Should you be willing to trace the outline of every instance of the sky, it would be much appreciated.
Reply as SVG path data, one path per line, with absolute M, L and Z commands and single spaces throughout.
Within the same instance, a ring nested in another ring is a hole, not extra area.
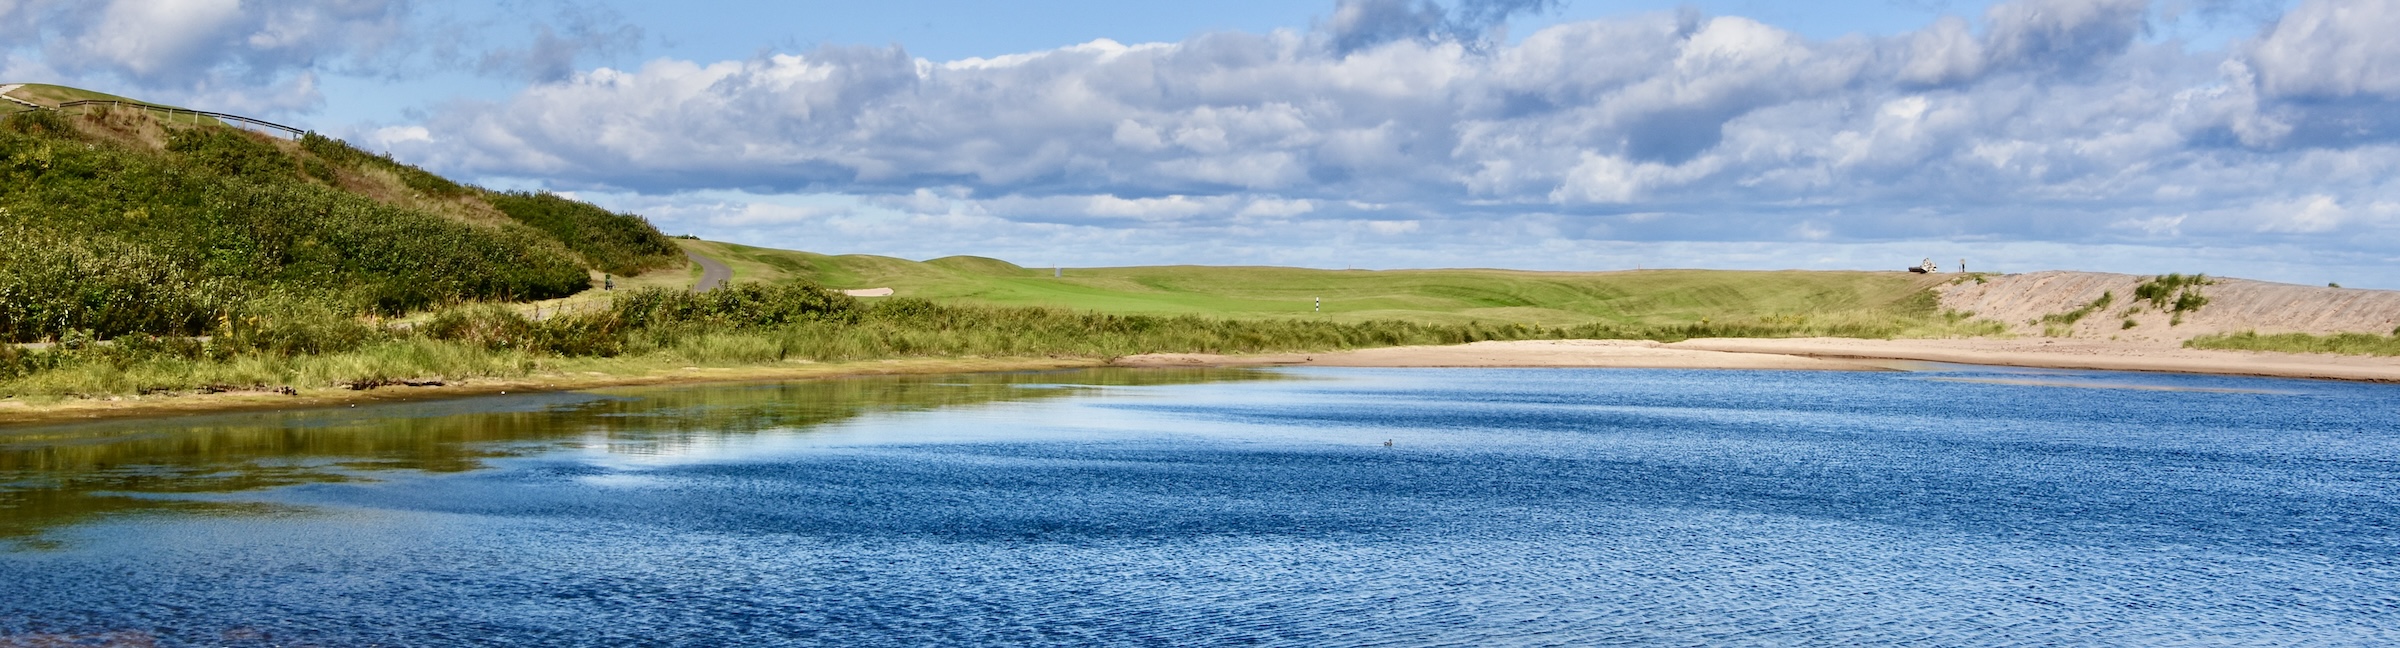
M 1650 268 L 1897 269 L 1925 259 L 1987 271 L 2197 272 L 2302 283 L 2400 289 L 2400 38 L 2400 0 L 1833 0 L 1824 2 L 1593 0 L 1227 0 L 1213 3 L 695 0 L 673 3 L 600 0 L 0 0 L 0 81 L 59 83 L 297 124 L 450 176 L 496 188 L 558 192 L 647 217 L 667 232 L 787 249 L 925 258 L 974 253 L 1038 267 L 1196 263 L 1344 268 L 1497 267 L 1551 270 Z

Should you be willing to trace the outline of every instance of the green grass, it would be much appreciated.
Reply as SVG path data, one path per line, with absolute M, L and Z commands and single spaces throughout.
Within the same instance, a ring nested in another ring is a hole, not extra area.
M 2298 333 L 2276 334 L 2261 334 L 2249 332 L 2200 336 L 2186 342 L 2185 347 L 2199 349 L 2236 350 L 2383 356 L 2400 356 L 2400 329 L 2390 336 L 2362 333 L 2343 333 L 2327 335 L 2317 335 Z
M 1473 269 L 1369 271 L 1343 271 L 1266 267 L 1171 266 L 1067 269 L 1055 279 L 1049 268 L 1027 269 L 993 259 L 952 257 L 921 262 L 867 255 L 833 256 L 702 241 L 684 241 L 686 247 L 729 263 L 736 283 L 802 279 L 837 288 L 893 287 L 899 295 L 995 306 L 1034 306 L 1118 314 L 1185 315 L 1251 320 L 1297 318 L 1337 322 L 1388 320 L 1458 324 L 1477 322 L 1559 327 L 1589 325 L 1644 327 L 1713 323 L 1819 321 L 1875 321 L 1947 326 L 1929 292 L 1941 279 L 1896 272 L 1851 272 L 1664 270 L 1580 273 Z M 1317 298 L 1325 300 L 1322 314 L 1314 310 Z
M 204 335 L 254 301 L 312 302 L 354 314 L 397 316 L 469 300 L 527 301 L 571 297 L 591 286 L 594 272 L 634 273 L 682 265 L 681 251 L 643 219 L 547 195 L 497 193 L 461 184 L 315 134 L 291 141 L 219 125 L 165 122 L 144 111 L 101 111 L 86 115 L 34 110 L 0 117 L 0 342 L 30 342 L 81 334 L 107 339 L 130 335 Z M 58 101 L 103 95 L 31 86 L 19 90 Z
M 180 107 L 143 101 L 127 97 L 72 87 L 36 83 L 27 84 L 9 93 L 10 96 L 48 106 L 54 106 L 64 102 L 84 100 L 112 100 L 174 108 Z

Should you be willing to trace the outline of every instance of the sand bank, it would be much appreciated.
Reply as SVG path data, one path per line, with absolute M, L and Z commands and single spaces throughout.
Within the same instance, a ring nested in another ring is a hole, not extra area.
M 1804 339 L 1700 339 L 1668 344 L 1643 341 L 1598 341 L 1584 340 L 1485 342 L 1457 346 L 1380 348 L 1332 353 L 1239 355 L 1157 354 L 1125 357 L 1113 363 L 1120 366 L 1550 367 L 1850 370 L 1900 369 L 1907 362 L 1937 362 L 2047 368 L 2170 372 L 2389 382 L 2400 382 L 2400 358 L 2203 350 L 2092 340 L 2014 339 L 1884 340 L 1808 338 Z

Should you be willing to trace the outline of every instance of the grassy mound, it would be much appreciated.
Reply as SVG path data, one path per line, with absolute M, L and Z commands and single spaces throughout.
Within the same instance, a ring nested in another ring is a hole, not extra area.
M 80 114 L 28 110 L 0 119 L 0 341 L 20 342 L 81 337 L 107 339 L 136 334 L 180 336 L 209 334 L 257 305 L 305 302 L 343 315 L 398 314 L 463 301 L 508 301 L 553 298 L 588 289 L 590 269 L 624 274 L 681 262 L 674 244 L 643 220 L 550 196 L 495 193 L 462 185 L 313 134 L 292 142 L 212 123 L 173 123 L 141 111 L 100 109 Z

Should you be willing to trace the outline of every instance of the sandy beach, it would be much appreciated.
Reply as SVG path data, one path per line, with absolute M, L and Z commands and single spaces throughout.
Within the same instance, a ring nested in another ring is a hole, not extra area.
M 1886 370 L 1902 368 L 1909 362 L 1936 362 L 2046 368 L 2170 372 L 2383 382 L 2400 382 L 2400 358 L 2203 350 L 2113 341 L 2032 338 L 2004 339 L 1876 340 L 1833 338 L 1793 339 L 1699 339 L 1673 343 L 1583 340 L 1499 341 L 1453 346 L 1394 347 L 1330 353 L 1238 355 L 1156 354 L 1125 357 L 1112 364 L 1126 366 L 1564 367 L 1837 370 Z

